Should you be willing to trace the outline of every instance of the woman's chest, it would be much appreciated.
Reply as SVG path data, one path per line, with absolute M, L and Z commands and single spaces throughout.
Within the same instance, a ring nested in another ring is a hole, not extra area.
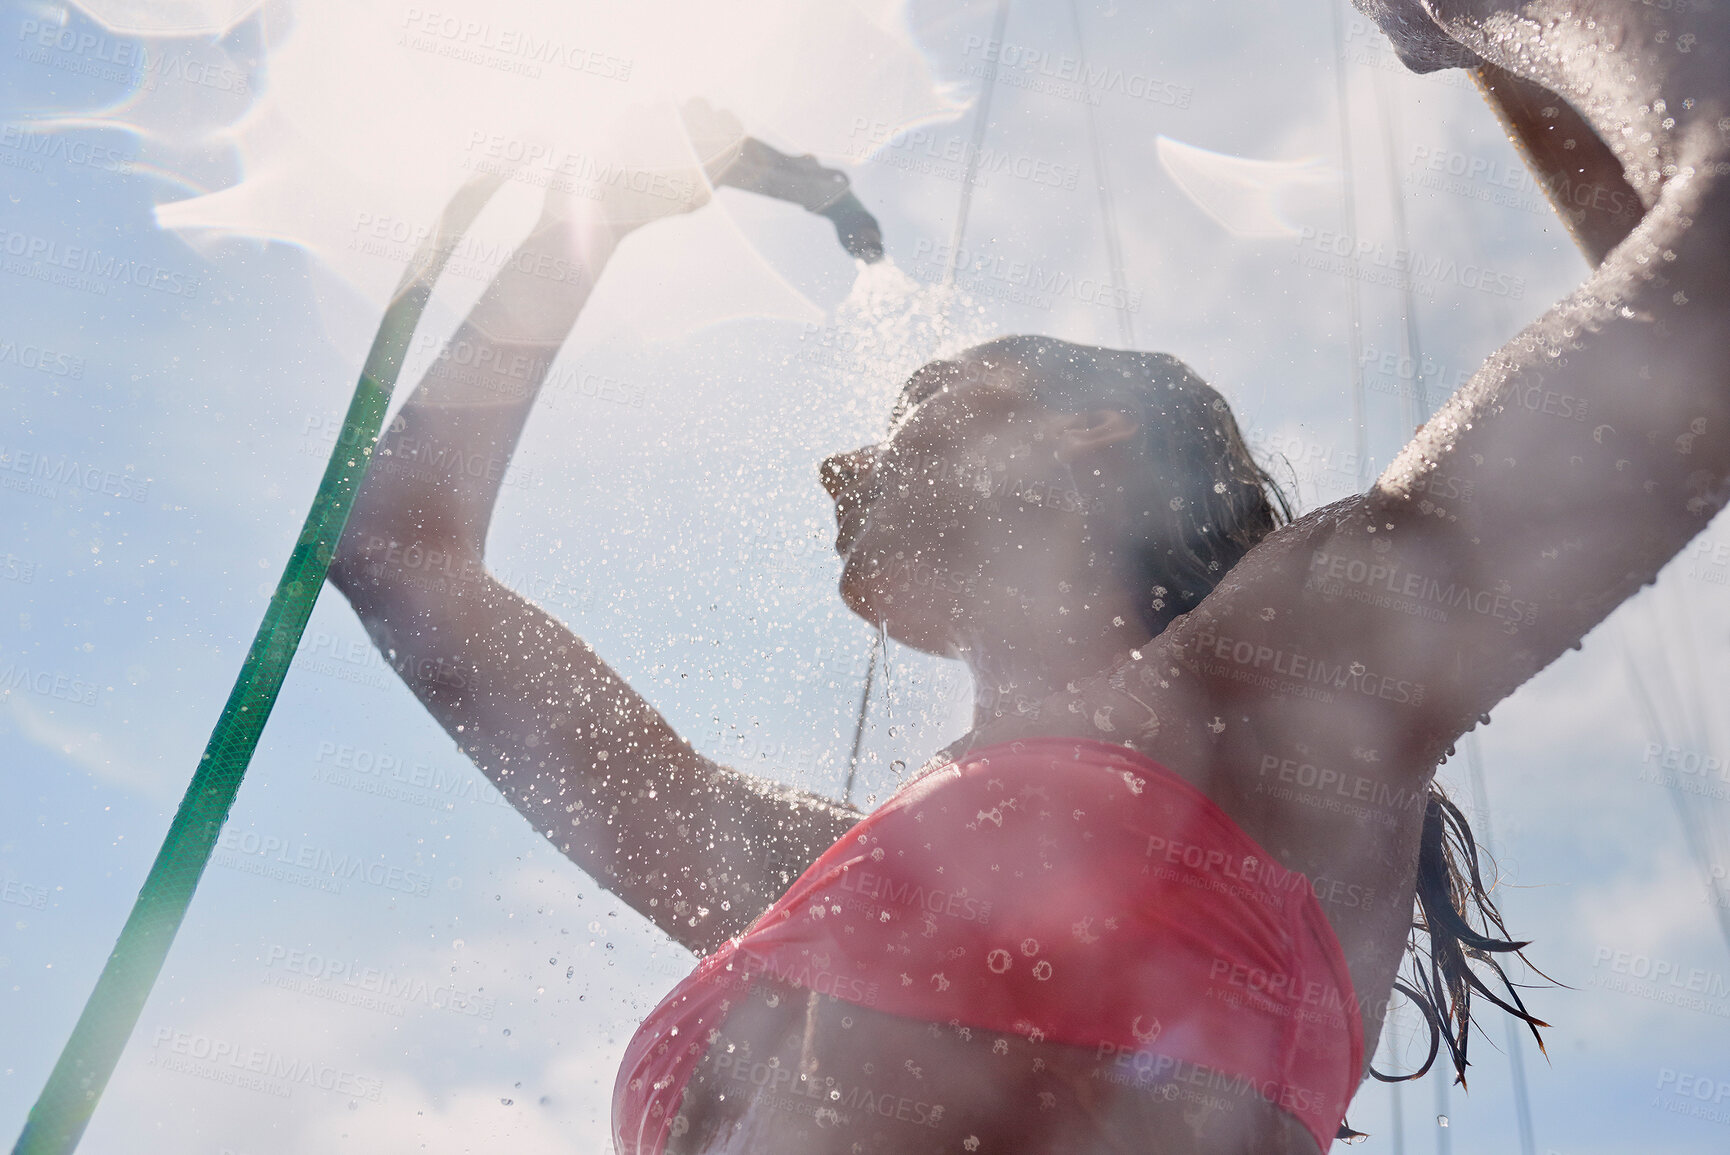
M 1150 1155 L 1215 1155 L 1252 1150 L 1270 1155 L 1316 1155 L 1316 1144 L 1299 1124 L 1243 1084 L 1189 1064 L 1162 1065 L 1128 1050 L 1074 1047 L 958 1025 L 915 1022 L 827 999 L 795 996 L 774 1011 L 742 1007 L 731 1016 L 703 1068 L 688 1087 L 683 1112 L 691 1121 L 668 1155 L 907 1155 L 955 1151 L 1011 1155 L 1098 1155 L 1146 1152 Z

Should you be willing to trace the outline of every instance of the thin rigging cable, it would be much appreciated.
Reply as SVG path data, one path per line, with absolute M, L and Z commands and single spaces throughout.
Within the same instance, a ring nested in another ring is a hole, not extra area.
M 1343 231 L 1351 248 L 1345 258 L 1349 316 L 1348 341 L 1358 484 L 1360 490 L 1368 485 L 1368 445 L 1361 349 L 1361 313 L 1359 296 L 1354 185 L 1344 34 L 1340 8 L 1344 0 L 1331 0 L 1330 13 L 1332 18 L 1337 110 L 1343 173 L 1342 190 Z
M 1134 322 L 1130 312 L 1122 249 L 1093 102 L 1084 85 L 1083 105 L 1108 260 L 1114 295 L 1114 311 L 1117 316 L 1121 340 L 1125 348 L 1133 348 L 1135 344 Z M 1082 77 L 1087 77 L 1085 44 L 1077 0 L 1068 0 L 1077 48 L 1077 64 Z
M 1713 902 L 1721 927 L 1725 927 L 1726 939 L 1730 945 L 1730 909 L 1721 899 L 1712 876 L 1712 868 L 1720 859 L 1718 841 L 1713 827 L 1700 810 L 1685 803 L 1679 779 L 1672 786 L 1670 793 L 1689 848 L 1701 870 L 1702 879 L 1711 897 L 1720 900 Z M 1662 601 L 1655 596 L 1650 608 L 1653 621 L 1653 636 L 1659 640 L 1658 671 L 1662 679 L 1667 701 L 1673 704 L 1680 718 L 1682 744 L 1709 757 L 1711 744 L 1703 726 L 1705 711 L 1703 704 L 1698 704 L 1695 719 L 1689 718 L 1688 703 L 1691 695 L 1685 695 L 1667 656 L 1678 647 L 1669 644 L 1661 609 Z M 1658 717 L 1652 698 L 1642 690 L 1643 698 L 1653 719 Z M 1690 688 L 1697 691 L 1700 679 L 1695 667 Z M 1680 648 L 1691 657 L 1692 649 L 1685 641 Z M 1666 747 L 1671 744 L 1659 734 Z
M 1702 678 L 1691 624 L 1699 620 L 1688 610 L 1685 588 L 1673 582 L 1666 597 L 1655 598 L 1655 607 L 1661 607 L 1666 600 L 1674 602 L 1682 624 L 1676 632 L 1680 638 L 1679 647 L 1684 657 L 1689 693 L 1685 700 L 1679 696 L 1676 700 L 1685 713 L 1688 703 L 1693 706 L 1693 722 L 1690 728 L 1692 745 L 1705 757 L 1716 747 L 1712 737 L 1712 717 L 1701 694 Z M 1730 852 L 1721 841 L 1714 824 L 1702 808 L 1686 806 L 1679 791 L 1673 794 L 1679 808 L 1687 811 L 1690 821 L 1697 827 L 1697 840 L 1705 852 L 1700 863 L 1709 900 L 1720 913 L 1730 909 L 1730 892 L 1719 886 L 1720 872 L 1730 861 Z
M 965 238 L 984 139 L 989 125 L 990 108 L 997 75 L 995 60 L 985 63 L 979 100 L 974 119 L 949 252 L 945 261 L 942 287 L 953 288 L 959 259 Z M 844 801 L 849 806 L 868 716 L 870 698 L 876 667 L 887 642 L 879 635 L 873 639 L 864 686 L 861 695 L 844 794 Z M 990 44 L 1002 45 L 1009 14 L 1009 0 L 999 0 L 994 18 Z
M 1686 802 L 1678 779 L 1665 784 L 1683 830 L 1685 846 L 1699 867 L 1710 893 L 1718 896 L 1711 873 L 1712 856 L 1710 831 Z M 1624 661 L 1626 670 L 1651 739 L 1664 750 L 1678 748 L 1663 723 L 1642 672 L 1624 636 Z M 1726 947 L 1730 949 L 1730 906 L 1723 902 L 1712 902 L 1713 911 Z M 1674 685 L 1662 645 L 1662 629 L 1660 623 L 1657 627 L 1660 643 L 1658 667 L 1665 681 Z M 1671 701 L 1677 700 L 1672 689 Z
M 869 654 L 867 672 L 860 699 L 856 727 L 850 755 L 843 799 L 843 803 L 850 806 L 859 758 L 881 641 L 881 635 L 874 634 Z
M 1409 276 L 1400 278 L 1402 313 L 1399 335 L 1402 409 L 1406 427 L 1414 429 L 1429 420 L 1430 402 L 1424 374 L 1413 287 Z M 1398 144 L 1398 103 L 1388 97 L 1389 75 L 1379 71 L 1372 76 L 1383 140 L 1383 156 L 1397 251 L 1409 250 L 1409 232 L 1403 191 L 1397 168 Z M 1524 1058 L 1524 1041 L 1513 1017 L 1504 1018 L 1513 1094 L 1522 1155 L 1535 1155 L 1536 1147 Z M 1476 808 L 1484 830 L 1481 840 L 1493 859 L 1497 852 L 1482 768 L 1477 732 L 1466 734 L 1464 744 Z M 1439 1092 L 1439 1116 L 1446 1117 L 1446 1090 Z M 1447 1142 L 1446 1133 L 1438 1130 L 1439 1148 Z M 1397 1115 L 1400 1106 L 1397 1097 L 1393 1106 Z M 1353 175 L 1348 171 L 1346 178 L 1349 187 Z M 1390 1084 L 1397 1094 L 1399 1084 Z
M 1400 366 L 1401 392 L 1406 429 L 1414 429 L 1430 418 L 1430 403 L 1422 366 L 1422 353 L 1413 287 L 1409 274 L 1400 279 L 1402 322 L 1400 329 Z M 1403 190 L 1397 169 L 1398 143 L 1398 103 L 1390 98 L 1387 89 L 1392 80 L 1387 73 L 1378 71 L 1372 76 L 1383 137 L 1383 155 L 1397 251 L 1409 250 L 1409 234 Z M 1523 1034 L 1512 1017 L 1503 1017 L 1522 1155 L 1535 1155 L 1536 1147 L 1525 1069 Z M 1481 840 L 1493 859 L 1497 853 L 1476 731 L 1465 735 L 1466 759 L 1472 783 L 1474 801 L 1484 829 Z M 1403 367 L 1411 365 L 1409 379 Z
M 1422 369 L 1422 351 L 1418 336 L 1413 286 L 1409 273 L 1400 277 L 1403 311 L 1403 324 L 1400 331 L 1402 395 L 1406 428 L 1413 430 L 1427 421 L 1430 411 L 1428 392 Z M 1386 72 L 1377 70 L 1373 78 L 1383 135 L 1383 151 L 1394 226 L 1396 252 L 1409 252 L 1409 235 L 1404 197 L 1397 170 L 1398 103 L 1388 98 L 1386 89 L 1391 80 Z M 1406 363 L 1411 365 L 1411 377 L 1407 379 L 1403 370 Z
M 1536 1145 L 1524 1063 L 1523 1034 L 1512 1016 L 1503 1016 L 1507 1042 L 1522 1155 L 1535 1155 Z M 1464 737 L 1464 746 L 1476 812 L 1475 817 L 1480 824 L 1479 840 L 1494 860 L 1499 852 L 1489 805 L 1478 735 L 1474 730 Z
M 1449 1079 L 1439 1074 L 1434 1077 L 1437 1120 L 1436 1133 L 1436 1147 L 1437 1155 L 1451 1155 L 1451 1122 L 1449 1100 Z
M 1405 1155 L 1404 1134 L 1403 1105 L 1401 1090 L 1403 1082 L 1395 1081 L 1387 1084 L 1391 1093 L 1392 1155 Z M 1394 1040 L 1399 1037 L 1399 1008 L 1390 1000 L 1384 1024 L 1383 1037 L 1389 1059 L 1388 1070 L 1397 1069 L 1399 1059 L 1395 1052 Z
M 952 286 L 971 210 L 972 198 L 984 140 L 988 128 L 993 94 L 996 88 L 997 68 L 995 61 L 985 60 L 979 102 L 974 119 L 959 203 L 942 284 L 946 288 Z M 990 43 L 1002 46 L 1009 13 L 1009 0 L 999 0 L 994 19 Z

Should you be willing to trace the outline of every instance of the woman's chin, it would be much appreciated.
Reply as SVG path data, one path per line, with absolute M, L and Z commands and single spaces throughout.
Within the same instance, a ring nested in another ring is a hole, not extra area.
M 955 657 L 955 649 L 949 630 L 942 625 L 935 607 L 926 606 L 917 601 L 905 590 L 891 591 L 876 589 L 868 578 L 858 572 L 850 559 L 843 571 L 839 591 L 847 609 L 873 627 L 881 629 L 893 640 L 924 653 L 941 657 Z

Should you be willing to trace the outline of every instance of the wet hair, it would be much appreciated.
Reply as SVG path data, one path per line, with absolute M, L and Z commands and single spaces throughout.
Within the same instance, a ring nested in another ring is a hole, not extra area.
M 960 378 L 1014 385 L 1047 408 L 1119 407 L 1139 418 L 1148 468 L 1126 483 L 1143 502 L 1143 518 L 1119 555 L 1132 572 L 1125 575 L 1148 593 L 1141 608 L 1144 621 L 1156 636 L 1174 617 L 1197 606 L 1236 563 L 1267 535 L 1293 518 L 1292 506 L 1270 473 L 1254 459 L 1224 398 L 1181 360 L 1167 354 L 1112 350 L 1043 337 L 1016 336 L 997 339 L 920 370 L 909 388 Z M 1397 980 L 1394 987 L 1422 1012 L 1431 1030 L 1428 1057 L 1417 1071 L 1400 1077 L 1370 1070 L 1380 1081 L 1403 1082 L 1427 1074 L 1445 1041 L 1459 1083 L 1464 1086 L 1473 991 L 1523 1022 L 1544 1049 L 1537 1028 L 1549 1025 L 1531 1015 L 1495 955 L 1510 953 L 1524 961 L 1527 942 L 1512 940 L 1482 878 L 1479 848 L 1466 817 L 1435 783 L 1430 785 L 1420 845 L 1414 918 L 1407 946 L 1410 982 Z M 1493 970 L 1508 998 L 1499 996 L 1478 976 L 1473 963 Z M 1340 1139 L 1359 1135 L 1342 1123 Z
M 1131 511 L 1139 501 L 1142 514 L 1116 552 L 1134 586 L 1147 592 L 1139 608 L 1145 624 L 1157 636 L 1173 618 L 1199 605 L 1221 577 L 1266 535 L 1292 519 L 1291 506 L 1272 476 L 1255 461 L 1224 398 L 1187 365 L 1169 354 L 1105 349 L 1044 337 L 1005 337 L 971 348 L 957 358 L 953 372 L 963 376 L 1015 384 L 1046 408 L 1118 407 L 1138 418 L 1148 469 L 1125 481 Z
M 1380 1081 L 1397 1082 L 1419 1078 L 1428 1071 L 1438 1055 L 1439 1043 L 1446 1042 L 1458 1083 L 1464 1087 L 1473 990 L 1525 1024 L 1545 1054 L 1540 1028 L 1550 1026 L 1528 1012 L 1516 988 L 1494 956 L 1509 953 L 1531 966 L 1522 951 L 1530 941 L 1513 941 L 1481 874 L 1481 855 L 1465 815 L 1432 782 L 1421 837 L 1416 887 L 1417 910 L 1407 950 L 1412 983 L 1398 980 L 1394 986 L 1423 1012 L 1431 1031 L 1428 1056 L 1420 1068 L 1405 1076 L 1392 1076 L 1370 1069 Z M 1472 968 L 1474 961 L 1493 971 L 1512 1003 L 1495 994 Z M 1472 926 L 1470 916 L 1475 909 L 1480 926 Z

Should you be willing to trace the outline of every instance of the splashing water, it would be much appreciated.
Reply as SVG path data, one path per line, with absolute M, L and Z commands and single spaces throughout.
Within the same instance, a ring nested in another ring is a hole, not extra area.
M 890 257 L 874 264 L 861 264 L 851 292 L 836 309 L 821 339 L 836 353 L 829 361 L 839 373 L 838 386 L 850 420 L 880 429 L 905 379 L 928 361 L 950 356 L 995 334 L 985 312 L 971 297 L 956 287 L 922 282 L 902 271 Z

